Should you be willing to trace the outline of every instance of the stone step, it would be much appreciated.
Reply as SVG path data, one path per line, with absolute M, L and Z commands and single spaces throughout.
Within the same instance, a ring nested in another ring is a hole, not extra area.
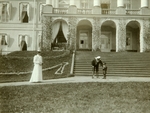
M 111 75 L 113 76 L 117 75 L 115 76 L 150 76 L 150 57 L 149 59 L 150 53 L 143 53 L 145 54 L 139 53 L 133 53 L 129 52 L 123 53 L 111 53 L 93 52 L 85 51 L 87 52 L 82 51 L 84 52 L 79 51 L 81 52 L 77 52 L 75 59 L 74 70 L 74 74 L 79 76 L 82 75 L 91 75 L 92 73 L 91 61 L 92 61 L 94 57 L 100 55 L 101 57 L 102 62 L 106 62 L 108 67 L 108 72 L 107 74 L 111 76 Z M 100 71 L 102 74 L 102 70 L 100 66 Z

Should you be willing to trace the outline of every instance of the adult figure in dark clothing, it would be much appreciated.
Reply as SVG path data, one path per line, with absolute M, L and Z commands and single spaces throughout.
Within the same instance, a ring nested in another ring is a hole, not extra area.
M 102 66 L 103 66 L 103 64 L 100 58 L 102 57 L 98 56 L 94 58 L 91 63 L 92 65 L 92 70 L 93 72 L 92 77 L 93 79 L 96 74 L 97 78 L 99 77 L 99 65 Z

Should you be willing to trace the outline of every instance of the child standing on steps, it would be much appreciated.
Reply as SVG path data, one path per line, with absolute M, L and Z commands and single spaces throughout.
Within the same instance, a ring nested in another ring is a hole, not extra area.
M 103 66 L 103 79 L 106 79 L 107 69 L 106 63 L 104 61 Z

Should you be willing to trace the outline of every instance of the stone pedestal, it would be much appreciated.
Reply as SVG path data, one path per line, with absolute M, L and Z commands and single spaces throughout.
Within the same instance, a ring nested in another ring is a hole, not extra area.
M 75 5 L 71 5 L 70 7 L 69 5 L 68 14 L 77 14 L 77 7 Z
M 141 8 L 140 10 L 140 14 L 143 15 L 150 15 L 150 9 L 148 8 Z
M 101 7 L 99 6 L 94 6 L 92 10 L 92 14 L 101 14 Z
M 116 10 L 116 14 L 126 14 L 126 11 L 124 7 L 118 7 Z
M 45 4 L 44 6 L 43 4 L 43 13 L 53 13 L 53 6 L 49 4 Z

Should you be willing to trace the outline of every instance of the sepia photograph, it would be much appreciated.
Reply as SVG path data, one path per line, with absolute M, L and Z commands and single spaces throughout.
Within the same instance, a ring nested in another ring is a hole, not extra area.
M 150 113 L 150 0 L 0 0 L 0 113 Z

